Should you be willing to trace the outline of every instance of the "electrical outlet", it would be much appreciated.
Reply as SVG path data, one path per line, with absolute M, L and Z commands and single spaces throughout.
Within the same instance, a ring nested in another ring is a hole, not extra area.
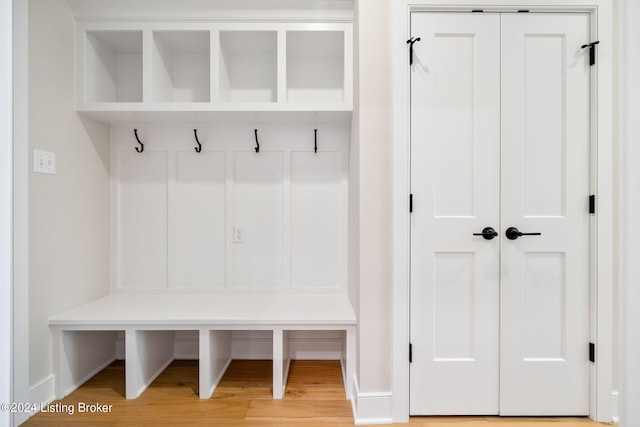
M 55 153 L 48 152 L 34 149 L 33 152 L 33 171 L 37 173 L 50 174 L 56 174 L 56 164 Z
M 233 232 L 234 238 L 234 243 L 245 243 L 246 239 L 246 231 L 244 226 L 234 226 Z

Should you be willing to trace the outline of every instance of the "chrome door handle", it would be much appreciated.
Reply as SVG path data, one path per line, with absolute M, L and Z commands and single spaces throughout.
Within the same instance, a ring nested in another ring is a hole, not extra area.
M 536 235 L 540 235 L 542 234 L 538 232 L 530 233 L 525 233 L 521 232 L 515 227 L 510 227 L 506 230 L 505 234 L 507 238 L 511 240 L 515 240 L 519 237 L 523 236 Z
M 492 227 L 485 227 L 482 231 L 481 233 L 473 233 L 474 236 L 481 236 L 485 239 L 487 240 L 491 240 L 499 235 L 498 234 Z

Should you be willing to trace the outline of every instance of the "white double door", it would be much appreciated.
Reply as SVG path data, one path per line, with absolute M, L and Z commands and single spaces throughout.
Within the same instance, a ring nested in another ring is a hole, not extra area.
M 588 15 L 568 13 L 420 13 L 411 14 L 411 34 L 422 39 L 414 44 L 414 61 L 411 67 L 411 192 L 414 198 L 411 219 L 411 319 L 410 414 L 584 415 L 589 413 L 589 207 L 590 83 L 589 51 L 580 47 L 589 42 Z M 476 234 L 491 226 L 499 234 L 490 240 Z M 538 234 L 507 237 L 506 230 L 514 226 L 521 232 Z

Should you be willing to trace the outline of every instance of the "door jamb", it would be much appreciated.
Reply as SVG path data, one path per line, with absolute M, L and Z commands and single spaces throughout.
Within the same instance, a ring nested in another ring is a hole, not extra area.
M 597 64 L 592 73 L 591 112 L 592 116 L 590 186 L 597 199 L 596 213 L 591 219 L 590 260 L 590 340 L 596 344 L 596 362 L 590 365 L 590 419 L 607 423 L 618 410 L 613 407 L 614 321 L 614 289 L 615 285 L 613 245 L 615 229 L 613 219 L 614 207 L 613 122 L 613 10 L 609 0 L 560 0 L 549 6 L 545 0 L 494 0 L 490 5 L 468 0 L 403 0 L 392 3 L 392 67 L 393 99 L 393 246 L 393 356 L 392 413 L 394 422 L 406 422 L 409 418 L 409 392 L 410 258 L 410 215 L 408 210 L 410 189 L 409 100 L 409 77 L 407 40 L 410 36 L 410 12 L 415 11 L 469 11 L 476 9 L 499 12 L 509 12 L 524 9 L 537 12 L 585 12 L 590 14 L 592 41 L 598 40 Z

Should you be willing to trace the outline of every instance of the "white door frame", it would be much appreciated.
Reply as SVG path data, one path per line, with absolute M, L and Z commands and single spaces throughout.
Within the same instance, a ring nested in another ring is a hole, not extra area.
M 28 123 L 28 44 L 29 40 L 28 23 L 29 0 L 13 0 L 13 195 L 13 329 L 13 402 L 30 402 L 29 359 L 29 287 L 28 214 L 29 156 Z M 14 413 L 12 423 L 13 427 L 19 425 L 28 419 L 31 414 L 25 413 Z
M 585 12 L 590 14 L 592 41 L 598 40 L 597 65 L 592 74 L 591 191 L 597 195 L 596 214 L 592 219 L 590 246 L 592 263 L 590 274 L 590 338 L 596 345 L 596 362 L 590 367 L 590 418 L 604 422 L 612 420 L 613 340 L 613 292 L 614 278 L 613 235 L 614 231 L 613 214 L 614 177 L 613 160 L 613 9 L 609 0 L 557 0 L 552 7 L 547 0 L 493 0 L 490 6 L 471 0 L 403 0 L 393 2 L 392 18 L 393 126 L 393 168 L 394 172 L 393 195 L 393 391 L 392 411 L 394 422 L 406 422 L 409 417 L 409 369 L 410 281 L 410 219 L 408 210 L 410 185 L 409 102 L 409 77 L 407 40 L 409 36 L 410 13 L 414 11 L 468 11 L 475 9 L 498 12 L 525 10 L 540 12 Z
M 0 314 L 0 340 L 3 344 L 0 349 L 0 402 L 14 402 L 13 396 L 12 361 L 12 338 L 13 334 L 12 297 L 13 292 L 12 283 L 12 248 L 13 168 L 12 156 L 13 150 L 13 112 L 13 76 L 12 63 L 13 45 L 12 4 L 11 0 L 1 0 L 0 5 Z M 7 411 L 0 411 L 0 425 L 10 425 L 12 417 L 11 413 Z

